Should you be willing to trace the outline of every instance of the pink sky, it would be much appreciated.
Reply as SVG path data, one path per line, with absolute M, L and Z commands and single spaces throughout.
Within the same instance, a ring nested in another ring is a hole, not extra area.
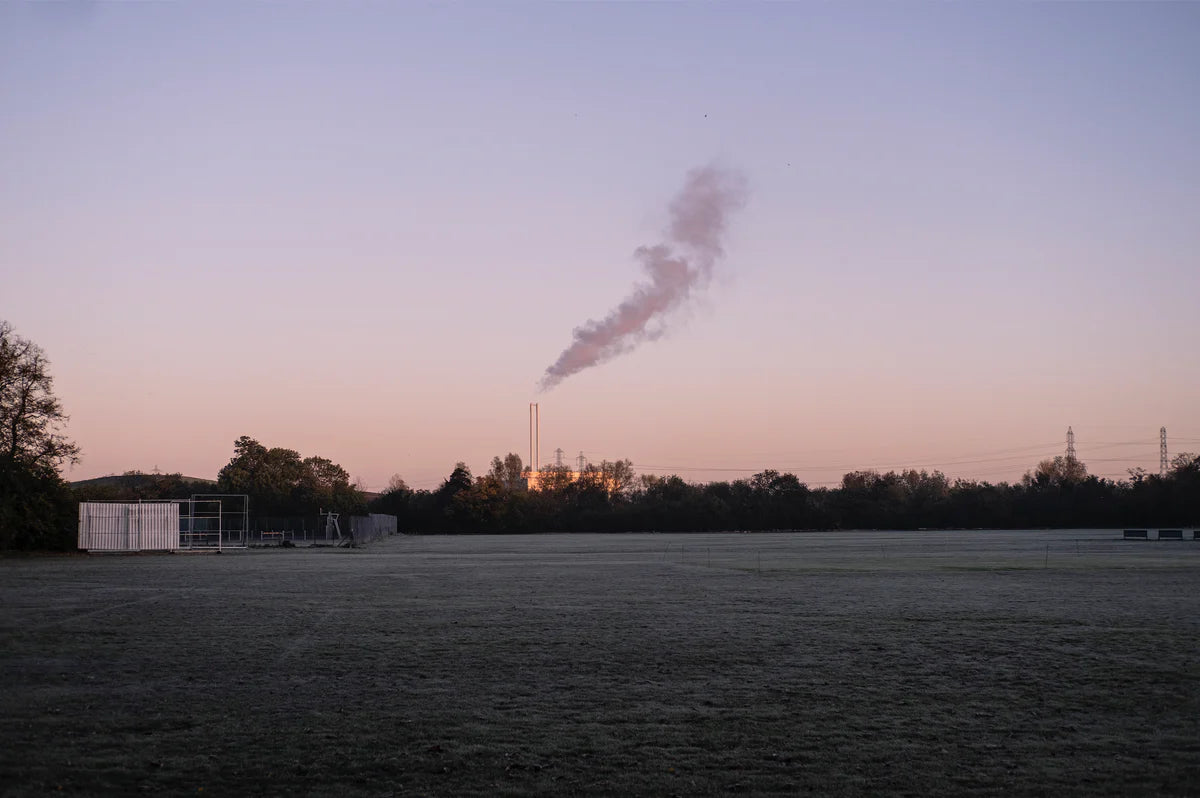
M 692 480 L 737 478 L 767 467 L 793 471 L 815 486 L 856 468 L 936 467 L 953 476 L 1009 481 L 1064 447 L 1068 424 L 1091 471 L 1118 478 L 1132 465 L 1158 470 L 1158 428 L 1167 426 L 1171 451 L 1199 451 L 1200 154 L 1199 5 L 867 6 L 705 4 L 229 6 L 94 3 L 49 10 L 30 4 L 0 5 L 0 278 L 0 316 L 46 349 L 83 458 L 68 479 L 150 468 L 214 477 L 240 435 L 336 460 L 375 490 L 397 472 L 415 487 L 435 487 L 460 459 L 482 472 L 493 455 L 527 451 L 527 402 L 542 403 L 542 457 L 631 458 L 639 471 L 675 471 Z M 670 318 L 670 334 L 537 395 L 536 383 L 583 322 L 608 314 L 642 277 L 634 249 L 663 240 L 669 204 L 689 170 L 716 160 L 742 171 L 750 188 L 707 287 Z

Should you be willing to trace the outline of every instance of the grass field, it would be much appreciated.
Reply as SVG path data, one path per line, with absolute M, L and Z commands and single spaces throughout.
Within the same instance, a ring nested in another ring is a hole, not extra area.
M 211 555 L 86 556 L 0 560 L 0 793 L 357 795 L 428 794 L 963 794 L 1200 795 L 1200 542 L 1131 542 L 1111 531 L 453 537 L 397 537 L 366 548 L 253 550 Z

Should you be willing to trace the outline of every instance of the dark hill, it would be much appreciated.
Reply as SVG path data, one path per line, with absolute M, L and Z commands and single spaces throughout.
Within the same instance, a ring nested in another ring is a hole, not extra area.
M 109 475 L 83 480 L 72 481 L 68 484 L 74 487 L 129 487 L 139 485 L 155 484 L 164 478 L 177 479 L 182 482 L 216 486 L 216 480 L 175 474 L 147 474 L 138 472 L 118 475 Z

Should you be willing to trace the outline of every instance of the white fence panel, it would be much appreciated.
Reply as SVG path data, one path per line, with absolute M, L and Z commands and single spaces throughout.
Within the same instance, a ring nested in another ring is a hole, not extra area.
M 131 514 L 131 518 L 136 515 L 140 550 L 178 550 L 180 546 L 180 519 L 179 504 L 172 502 L 170 503 L 142 503 L 136 506 L 136 512 Z
M 80 506 L 78 548 L 82 550 L 103 551 L 177 550 L 179 546 L 179 505 L 171 502 L 120 503 L 113 502 L 82 502 Z
M 117 551 L 126 551 L 130 549 L 128 514 L 128 505 L 115 503 L 87 502 L 80 504 L 78 547 L 82 550 Z

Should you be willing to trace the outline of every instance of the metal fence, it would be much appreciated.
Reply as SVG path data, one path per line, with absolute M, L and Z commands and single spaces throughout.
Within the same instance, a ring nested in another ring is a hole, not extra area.
M 286 542 L 298 545 L 334 545 L 351 540 L 356 544 L 363 544 L 379 540 L 398 533 L 398 520 L 396 516 L 384 514 L 371 514 L 367 516 L 342 516 L 339 520 L 338 529 L 333 529 L 324 516 L 314 514 L 302 516 L 252 516 L 249 525 L 249 539 L 251 543 L 261 545 L 279 544 Z
M 397 533 L 397 516 L 385 514 L 371 514 L 366 516 L 352 516 L 349 520 L 349 533 L 356 544 L 363 544 L 376 541 Z
M 79 511 L 78 546 L 81 550 L 102 551 L 134 551 L 241 548 L 253 544 L 266 545 L 287 542 L 299 545 L 326 545 L 367 544 L 398 533 L 398 518 L 392 515 L 343 516 L 336 525 L 326 516 L 250 516 L 247 496 L 224 494 L 197 494 L 190 499 L 146 500 L 135 502 L 82 502 Z
M 180 549 L 202 549 L 245 548 L 249 542 L 249 497 L 244 494 L 194 494 L 190 499 L 175 500 L 181 505 L 180 530 Z

